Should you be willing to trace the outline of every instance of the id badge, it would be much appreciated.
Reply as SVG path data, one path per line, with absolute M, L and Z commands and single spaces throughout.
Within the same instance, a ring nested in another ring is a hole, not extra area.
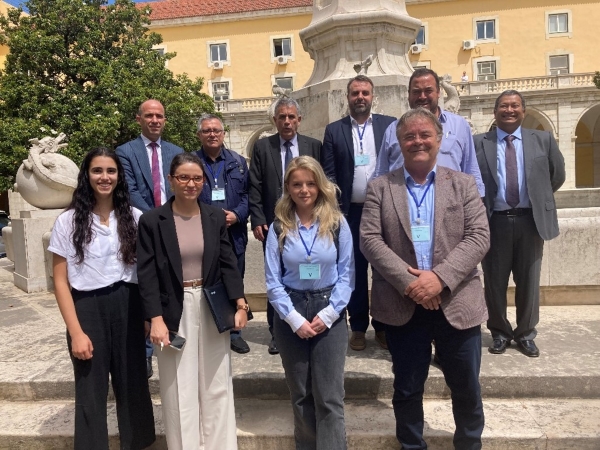
M 212 190 L 212 195 L 211 197 L 212 201 L 221 201 L 225 200 L 225 189 L 223 188 L 216 188 Z
M 430 241 L 430 225 L 412 225 L 411 230 L 412 238 L 413 242 L 426 242 Z
M 320 264 L 310 264 L 304 263 L 299 265 L 300 275 L 300 279 L 306 280 L 309 279 L 320 279 Z
M 359 155 L 355 155 L 355 166 L 364 166 L 369 165 L 370 158 L 368 154 L 361 154 Z

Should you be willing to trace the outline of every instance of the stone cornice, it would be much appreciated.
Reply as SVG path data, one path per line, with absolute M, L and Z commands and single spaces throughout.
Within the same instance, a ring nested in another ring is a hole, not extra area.
M 303 15 L 312 13 L 312 7 L 299 7 L 295 8 L 284 8 L 268 10 L 246 12 L 214 15 L 189 17 L 170 19 L 156 20 L 151 22 L 150 27 L 152 29 L 179 26 L 189 26 L 203 24 L 231 22 L 245 20 L 252 20 L 279 17 L 285 17 Z

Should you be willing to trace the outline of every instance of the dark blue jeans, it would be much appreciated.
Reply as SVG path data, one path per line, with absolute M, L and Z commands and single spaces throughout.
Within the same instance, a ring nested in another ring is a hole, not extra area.
M 344 411 L 344 367 L 348 341 L 348 333 L 345 311 L 331 328 L 308 340 L 302 339 L 292 331 L 291 327 L 276 314 L 274 318 L 274 333 L 280 352 L 287 382 L 290 392 L 294 415 L 296 450 L 346 450 L 346 442 Z M 287 289 L 296 310 L 311 322 L 317 313 L 329 304 L 331 288 L 311 291 L 299 291 Z
M 446 319 L 441 309 L 436 311 L 426 310 L 418 305 L 413 316 L 404 326 L 394 326 L 386 325 L 386 337 L 394 368 L 394 389 L 393 404 L 396 421 L 396 435 L 404 450 L 420 450 L 427 449 L 427 445 L 423 439 L 424 418 L 423 405 L 423 395 L 431 358 L 431 343 L 435 339 L 436 353 L 439 358 L 446 382 L 451 391 L 452 405 L 456 428 L 453 441 L 455 449 L 466 450 L 478 450 L 482 448 L 481 437 L 484 426 L 484 416 L 479 379 L 481 360 L 481 330 L 479 326 L 463 330 L 454 329 Z

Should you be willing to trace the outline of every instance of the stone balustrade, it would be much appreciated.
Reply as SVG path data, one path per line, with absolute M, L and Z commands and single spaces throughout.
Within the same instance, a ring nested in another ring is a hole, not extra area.
M 215 101 L 215 107 L 217 111 L 224 113 L 255 111 L 267 111 L 270 106 L 276 98 L 274 97 L 267 97 L 263 98 L 251 98 L 235 100 Z
M 476 95 L 494 93 L 500 93 L 506 90 L 528 91 L 553 90 L 572 87 L 576 88 L 587 87 L 594 87 L 593 83 L 594 73 L 567 74 L 550 76 L 529 77 L 509 79 L 502 79 L 486 81 L 477 81 L 465 83 L 452 83 L 457 89 L 461 96 L 468 95 Z

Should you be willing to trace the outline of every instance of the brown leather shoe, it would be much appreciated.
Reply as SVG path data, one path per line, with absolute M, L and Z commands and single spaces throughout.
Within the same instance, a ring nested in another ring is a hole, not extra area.
M 353 331 L 351 337 L 349 345 L 350 345 L 351 349 L 358 351 L 364 350 L 366 347 L 366 343 L 365 332 Z
M 382 348 L 386 350 L 388 349 L 388 347 L 386 339 L 385 331 L 377 331 L 375 335 L 375 339 L 377 342 L 381 347 Z

